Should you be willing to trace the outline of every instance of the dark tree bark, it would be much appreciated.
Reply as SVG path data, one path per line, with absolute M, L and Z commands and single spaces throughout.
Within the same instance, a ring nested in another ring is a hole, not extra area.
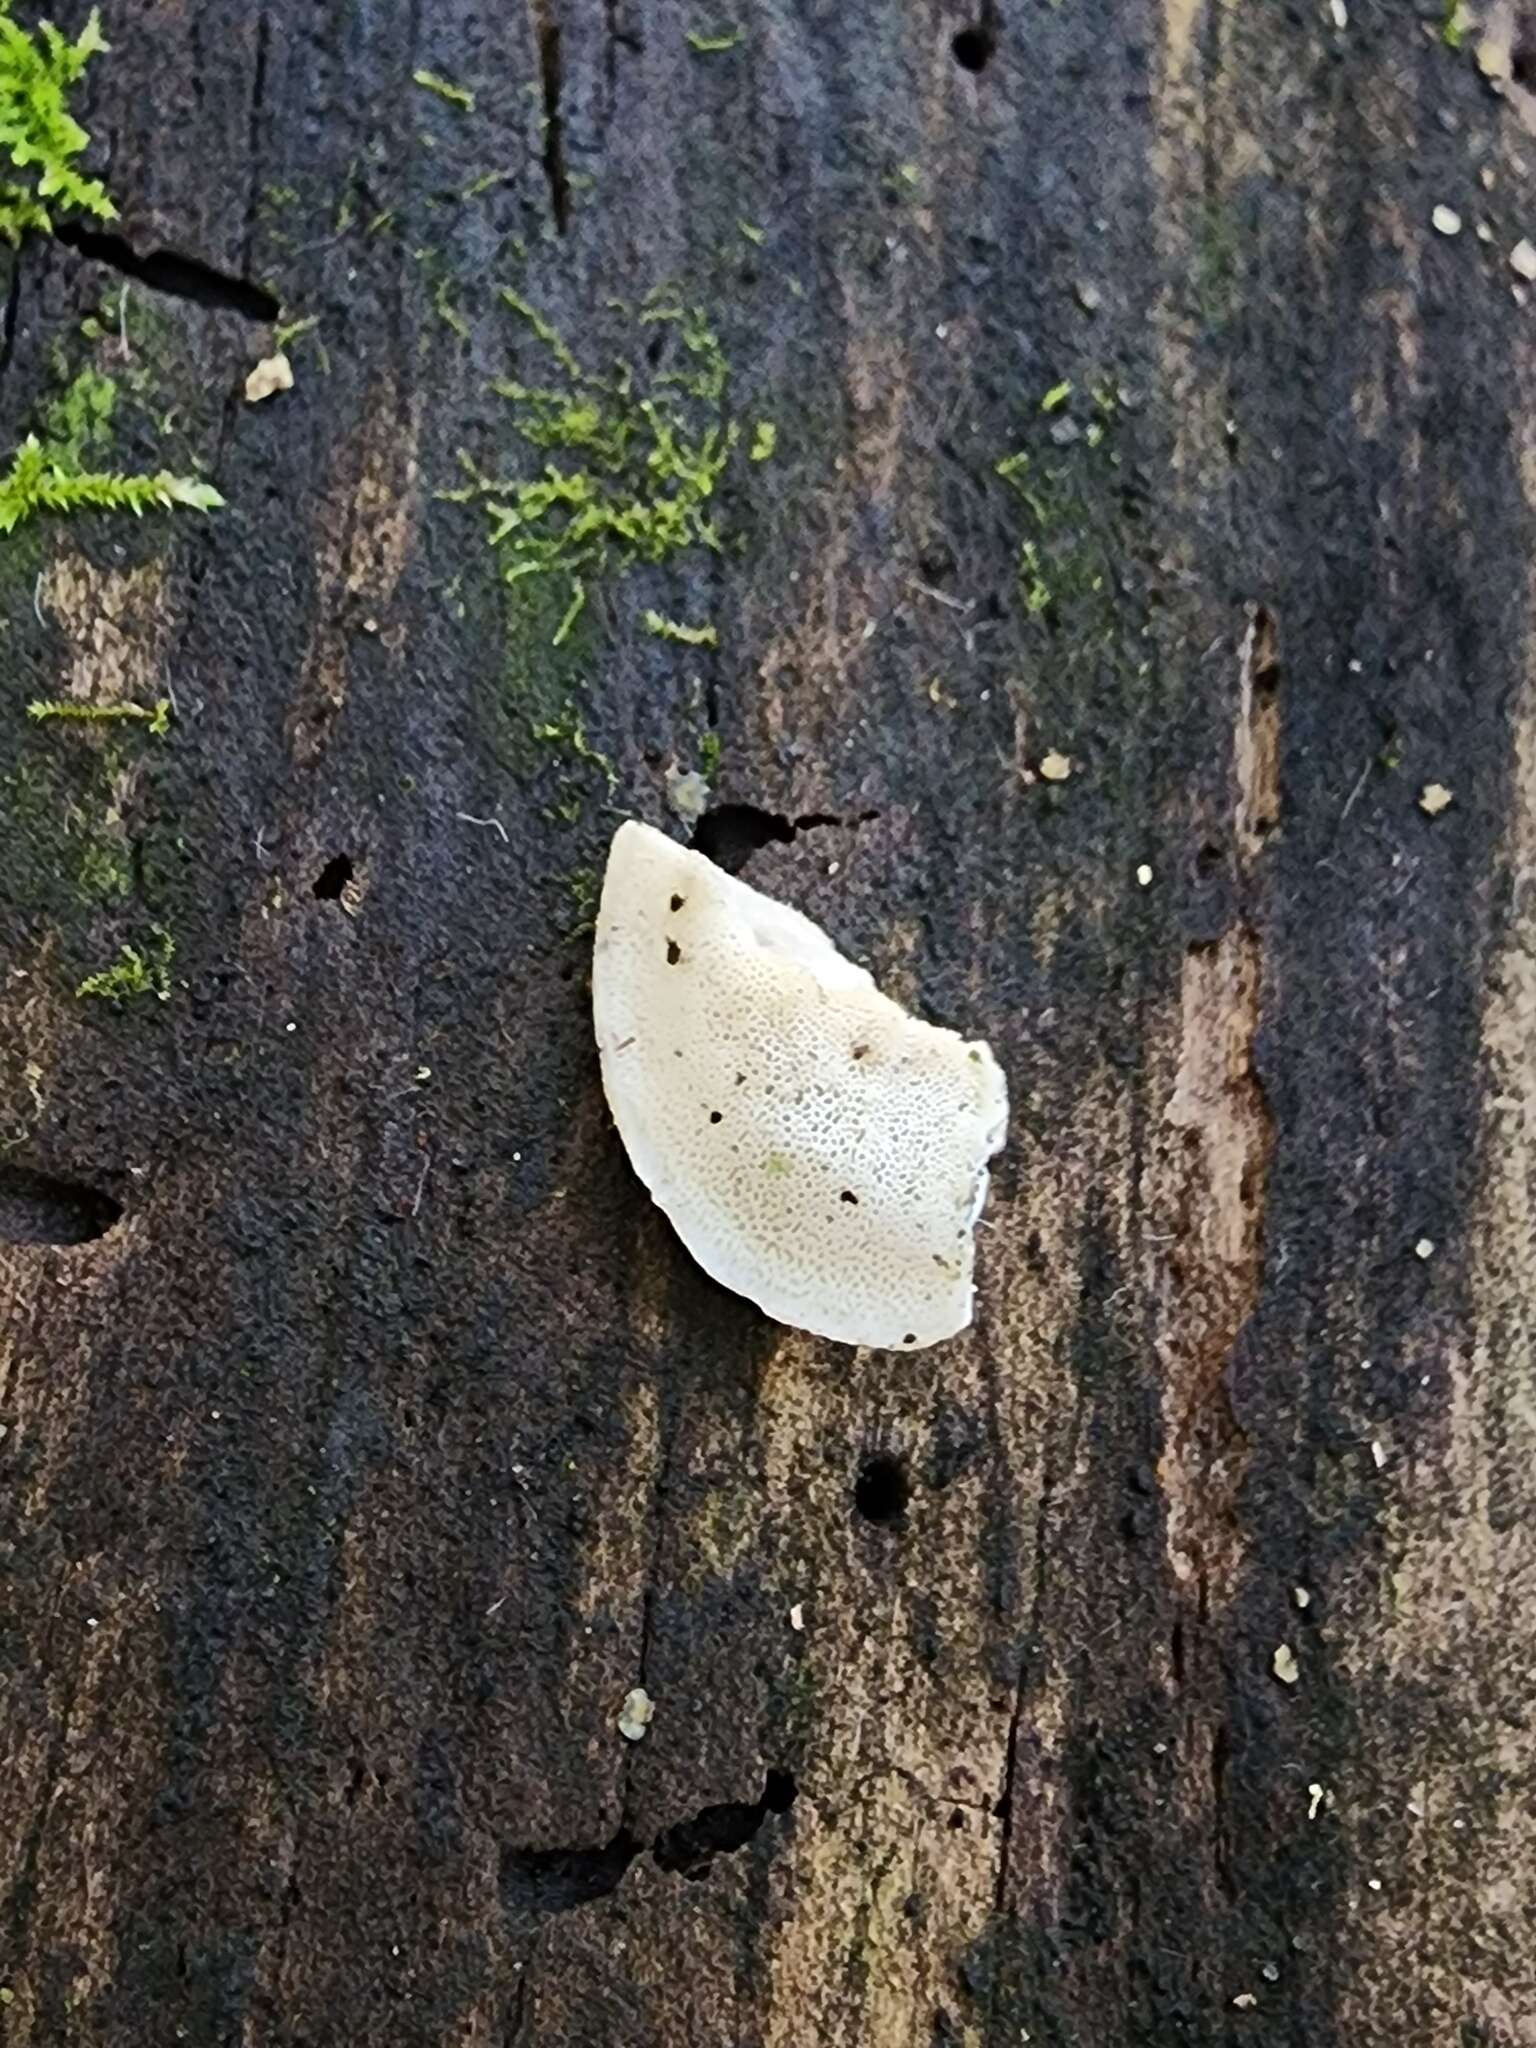
M 28 242 L 16 263 L 0 443 L 8 451 L 88 363 L 116 385 L 121 467 L 203 464 L 227 502 L 208 516 L 38 521 L 0 543 L 0 2038 L 27 2048 L 1289 2048 L 1536 2042 L 1536 1400 L 1532 1400 L 1536 432 L 1531 313 L 1508 250 L 1536 233 L 1531 94 L 1493 90 L 1438 8 L 1069 0 L 972 17 L 937 0 L 741 8 L 733 21 L 634 0 L 110 5 L 85 112 L 123 215 L 108 241 Z M 743 870 L 818 919 L 925 1014 L 988 1035 L 1015 1099 L 981 1240 L 979 1317 L 963 1340 L 911 1357 L 845 1352 L 769 1325 L 706 1282 L 630 1174 L 602 1104 L 587 1004 L 590 887 L 620 815 L 683 831 L 667 772 L 708 771 L 762 842 Z M 571 637 L 550 645 L 564 594 L 507 588 L 457 463 L 531 476 L 505 377 L 540 380 L 511 285 L 593 365 L 647 367 L 635 305 L 664 282 L 708 310 L 744 439 L 720 493 L 721 551 L 595 578 Z M 175 703 L 170 729 L 28 721 L 32 698 Z M 73 989 L 132 944 L 170 987 L 115 1007 Z M 259 405 L 242 395 L 282 308 L 295 385 Z M 1520 72 L 1522 23 L 1507 7 L 1484 68 Z M 646 609 L 713 625 L 718 647 L 649 633 Z M 642 1685 L 655 1718 L 629 1745 L 617 1718 Z M 474 92 L 471 112 L 412 82 L 426 68 Z

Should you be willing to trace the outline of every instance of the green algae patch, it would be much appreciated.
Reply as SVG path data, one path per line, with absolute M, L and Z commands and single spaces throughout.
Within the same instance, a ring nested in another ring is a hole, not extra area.
M 1066 412 L 1075 387 L 1065 380 L 1047 390 L 1039 405 L 1039 422 L 1022 446 L 995 463 L 995 473 L 1015 499 L 1023 525 L 1018 551 L 1018 591 L 1027 618 L 1075 624 L 1093 636 L 1113 630 L 1114 565 L 1119 545 L 1118 519 L 1111 508 L 1119 460 L 1109 440 L 1120 401 L 1112 386 L 1096 385 L 1073 414 Z

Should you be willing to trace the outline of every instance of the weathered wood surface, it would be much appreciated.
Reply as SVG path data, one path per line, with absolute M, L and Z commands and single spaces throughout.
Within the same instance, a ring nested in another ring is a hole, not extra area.
M 122 460 L 200 455 L 229 503 L 206 521 L 74 522 L 4 544 L 3 771 L 1 1418 L 0 2037 L 26 2048 L 919 2045 L 1536 2043 L 1536 1426 L 1530 1324 L 1536 809 L 1533 330 L 1505 257 L 1536 220 L 1526 105 L 1441 41 L 1438 6 L 1223 4 L 1009 6 L 995 33 L 927 0 L 743 9 L 737 48 L 697 54 L 672 0 L 540 0 L 536 8 L 122 0 L 87 111 L 133 247 L 186 252 L 315 316 L 288 396 L 247 408 L 240 386 L 270 335 L 235 312 L 133 288 L 125 326 L 86 351 L 124 386 Z M 975 1331 L 918 1358 L 847 1354 L 771 1327 L 695 1272 L 632 1181 L 599 1098 L 578 897 L 620 813 L 666 822 L 665 768 L 692 767 L 715 719 L 718 800 L 840 819 L 754 853 L 745 873 L 817 914 L 895 992 L 994 1041 L 1017 1105 L 983 1240 Z M 568 660 L 509 625 L 477 513 L 439 500 L 461 445 L 510 466 L 517 446 L 489 376 L 538 368 L 492 287 L 513 281 L 596 361 L 634 344 L 610 298 L 679 278 L 719 324 L 739 418 L 776 421 L 779 453 L 732 488 L 729 550 L 603 585 Z M 0 413 L 13 444 L 114 276 L 75 252 L 25 249 Z M 163 744 L 28 726 L 29 697 L 176 697 Z M 156 923 L 175 936 L 174 996 L 110 1010 L 72 986 Z M 1065 479 L 1046 532 L 993 466 L 1019 446 Z M 719 653 L 673 648 L 637 627 L 644 605 L 719 625 Z M 1028 618 L 1015 571 L 1032 531 L 1051 556 L 1059 601 Z M 568 702 L 618 783 L 528 729 Z M 422 65 L 476 90 L 469 116 L 410 86 Z M 1050 434 L 1117 390 L 1097 448 Z M 614 1724 L 637 1683 L 657 1715 L 635 1748 Z M 345 902 L 313 890 L 338 855 L 354 869 Z

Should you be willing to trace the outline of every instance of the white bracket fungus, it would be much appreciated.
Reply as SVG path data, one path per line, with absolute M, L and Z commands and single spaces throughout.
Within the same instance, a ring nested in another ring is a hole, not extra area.
M 832 1340 L 876 1347 L 917 1349 L 956 1334 L 972 1318 L 973 1229 L 987 1195 L 987 1162 L 1003 1143 L 1008 1112 L 1005 1081 L 987 1045 L 908 1016 L 806 916 L 767 897 L 649 827 L 626 821 L 612 842 L 599 909 L 593 972 L 594 1015 L 606 1095 L 633 1167 L 700 1266 L 781 1322 Z

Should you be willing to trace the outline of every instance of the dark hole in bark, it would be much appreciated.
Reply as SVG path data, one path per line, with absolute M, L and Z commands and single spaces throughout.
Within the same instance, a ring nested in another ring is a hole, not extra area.
M 76 1245 L 91 1242 L 105 1235 L 121 1218 L 122 1206 L 110 1196 L 88 1185 L 9 1164 L 0 1164 L 0 1242 L 22 1244 Z
M 346 885 L 354 877 L 354 868 L 350 857 L 344 854 L 333 855 L 325 864 L 313 883 L 313 894 L 317 899 L 331 901 L 339 900 Z
M 995 51 L 997 42 L 995 26 L 989 19 L 982 19 L 961 29 L 953 38 L 951 47 L 956 62 L 964 69 L 974 74 L 982 73 Z
M 883 1452 L 870 1455 L 860 1469 L 853 1489 L 856 1512 L 864 1519 L 877 1524 L 889 1524 L 899 1520 L 904 1513 L 910 1498 L 910 1484 L 902 1462 L 893 1454 Z

